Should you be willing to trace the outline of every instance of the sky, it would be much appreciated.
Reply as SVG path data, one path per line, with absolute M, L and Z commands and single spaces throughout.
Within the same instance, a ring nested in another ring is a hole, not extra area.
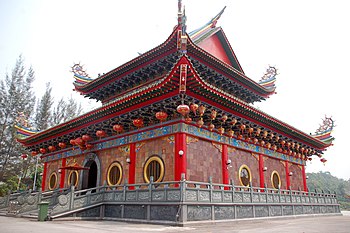
M 347 115 L 350 97 L 349 84 L 350 24 L 350 0 L 297 0 L 291 1 L 269 0 L 182 0 L 186 8 L 187 22 L 187 33 L 205 24 L 225 6 L 228 6 L 216 26 L 222 27 L 246 75 L 257 82 L 270 64 L 278 69 L 276 94 L 261 103 L 253 104 L 260 110 L 307 133 L 314 133 L 321 123 L 325 115 L 334 119 L 336 126 L 332 135 L 336 139 L 323 155 L 329 161 L 324 165 L 316 158 L 307 164 L 307 172 L 329 171 L 333 175 L 346 180 L 350 179 L 350 159 L 347 141 L 350 125 Z M 73 76 L 69 69 L 76 63 L 81 63 L 91 77 L 95 78 L 100 73 L 105 73 L 121 65 L 164 42 L 168 38 L 177 22 L 177 0 L 130 0 L 126 1 L 104 0 L 62 0 L 58 1 L 22 0 L 0 0 L 0 78 L 3 79 L 7 73 L 11 73 L 17 58 L 22 54 L 26 64 L 33 67 L 36 73 L 35 90 L 40 97 L 45 91 L 45 84 L 50 81 L 55 99 L 72 96 L 82 103 L 87 110 L 98 106 L 92 101 L 86 100 L 73 90 Z

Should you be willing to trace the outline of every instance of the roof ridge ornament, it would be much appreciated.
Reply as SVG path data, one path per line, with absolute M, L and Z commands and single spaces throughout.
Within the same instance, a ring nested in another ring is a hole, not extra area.
M 24 139 L 33 135 L 41 131 L 35 129 L 29 124 L 27 118 L 29 117 L 22 112 L 18 112 L 18 114 L 15 120 L 15 127 L 17 131 L 16 133 L 16 137 L 19 139 Z
M 185 14 L 185 5 L 182 10 L 182 0 L 178 0 L 178 28 L 177 43 L 177 47 L 182 53 L 186 53 L 187 51 L 187 40 L 188 38 L 186 32 L 186 27 L 187 29 L 186 22 L 187 18 Z
M 72 70 L 70 71 L 74 73 L 75 82 L 74 83 L 80 86 L 84 85 L 91 82 L 93 79 L 89 77 L 89 76 L 83 68 L 83 66 L 79 64 L 81 63 L 75 63 L 71 68 Z
M 276 76 L 278 75 L 277 70 L 274 66 L 269 66 L 266 71 L 262 78 L 260 79 L 258 83 L 262 86 L 267 89 L 272 89 L 276 88 L 275 84 L 276 80 Z
M 207 23 L 201 27 L 189 33 L 189 35 L 192 40 L 204 34 L 209 30 L 212 28 L 215 28 L 218 21 L 221 16 L 224 12 L 226 8 L 226 5 L 222 10 Z
M 312 135 L 313 137 L 318 139 L 323 142 L 327 144 L 331 144 L 331 142 L 335 139 L 331 134 L 335 125 L 335 121 L 330 117 L 324 116 L 326 117 L 322 120 L 322 124 L 320 124 L 319 128 L 316 130 L 314 135 Z

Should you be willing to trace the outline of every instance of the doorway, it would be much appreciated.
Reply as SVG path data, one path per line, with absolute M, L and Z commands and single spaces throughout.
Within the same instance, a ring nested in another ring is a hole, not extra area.
M 90 160 L 85 166 L 86 168 L 90 168 L 88 170 L 84 170 L 83 175 L 82 189 L 87 189 L 94 188 L 97 186 L 98 170 L 96 162 L 94 160 Z

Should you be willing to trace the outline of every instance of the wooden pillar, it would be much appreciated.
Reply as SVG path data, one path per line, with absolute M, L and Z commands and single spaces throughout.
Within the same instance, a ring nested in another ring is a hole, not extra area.
M 48 164 L 49 163 L 45 162 L 43 168 L 42 182 L 41 186 L 41 190 L 44 191 L 45 191 L 46 182 L 47 174 L 47 170 Z
M 226 144 L 223 144 L 222 147 L 222 183 L 225 184 L 229 184 L 229 173 L 227 161 L 228 161 L 228 148 Z
M 135 184 L 135 180 L 136 164 L 136 145 L 137 144 L 133 143 L 131 144 L 130 145 L 130 157 L 129 170 L 128 183 L 131 184 Z M 133 187 L 129 187 L 132 189 L 133 189 Z
M 66 169 L 61 169 L 60 180 L 60 189 L 63 189 L 64 187 L 66 173 Z M 62 159 L 62 163 L 61 167 L 65 167 L 66 165 L 66 158 L 64 158 Z
M 289 169 L 289 165 L 288 161 L 285 161 L 285 165 L 286 179 L 286 185 L 287 185 L 286 189 L 290 189 L 291 185 L 290 180 Z
M 264 159 L 262 154 L 259 154 L 259 170 L 260 184 L 260 188 L 264 188 L 265 186 L 264 168 Z
M 176 133 L 175 136 L 175 155 L 174 153 L 175 161 L 175 173 L 174 175 L 175 181 L 180 181 L 181 179 L 181 174 L 184 173 L 186 179 L 187 163 L 187 151 L 186 138 L 186 134 L 184 133 Z
M 307 184 L 306 177 L 305 165 L 301 165 L 302 167 L 302 173 L 303 183 L 303 187 L 305 192 L 308 192 Z

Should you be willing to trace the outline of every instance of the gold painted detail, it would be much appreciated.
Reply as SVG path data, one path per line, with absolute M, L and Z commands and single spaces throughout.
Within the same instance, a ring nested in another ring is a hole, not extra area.
M 238 176 L 239 174 L 239 179 L 241 186 L 243 186 L 248 187 L 250 183 L 252 180 L 251 171 L 247 165 L 243 164 L 239 169 Z
M 279 173 L 275 170 L 271 173 L 271 183 L 273 188 L 277 189 L 281 187 L 281 181 Z
M 198 138 L 189 136 L 186 136 L 186 143 L 188 146 L 188 144 L 197 142 L 200 140 Z
M 153 179 L 153 182 L 160 182 L 162 181 L 164 177 L 165 171 L 164 161 L 158 156 L 156 155 L 152 155 L 154 156 L 149 157 L 146 162 L 144 166 L 143 172 L 143 176 L 146 183 L 148 183 L 150 182 L 150 178 L 152 175 Z
M 259 155 L 254 153 L 251 153 L 252 156 L 258 161 L 259 161 Z
M 212 145 L 221 152 L 222 152 L 222 144 L 220 144 L 212 142 Z
M 68 186 L 72 186 L 77 187 L 78 185 L 79 175 L 78 171 L 74 170 L 72 172 L 71 170 L 68 176 Z
M 135 149 L 137 153 L 146 143 L 144 142 L 139 142 L 141 143 L 136 143 Z
M 58 178 L 57 174 L 58 173 L 55 172 L 51 173 L 51 174 L 49 178 L 49 190 L 52 190 L 56 189 Z
M 121 183 L 123 174 L 123 170 L 121 165 L 118 161 L 114 162 L 109 166 L 107 173 L 107 182 L 109 186 L 118 185 Z

